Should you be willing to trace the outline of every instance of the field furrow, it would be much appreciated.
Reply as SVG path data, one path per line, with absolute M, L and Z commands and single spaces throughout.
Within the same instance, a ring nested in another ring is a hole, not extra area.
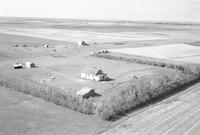
M 134 115 L 134 113 L 131 118 L 130 118 L 119 125 L 108 131 L 103 133 L 105 135 L 111 134 L 122 135 L 122 134 L 127 135 L 131 134 L 138 135 L 158 135 L 162 134 L 169 135 L 173 134 L 180 135 L 186 133 L 184 134 L 189 134 L 189 131 L 199 125 L 200 117 L 200 104 L 199 106 L 200 100 L 200 84 L 197 84 L 193 86 L 184 91 L 165 100 L 152 106 L 150 106 L 142 112 L 139 113 Z

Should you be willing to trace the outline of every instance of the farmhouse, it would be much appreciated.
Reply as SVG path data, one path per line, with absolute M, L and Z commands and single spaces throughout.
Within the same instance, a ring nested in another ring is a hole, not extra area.
M 81 78 L 91 80 L 98 81 L 102 81 L 108 78 L 107 76 L 108 75 L 104 73 L 103 70 L 100 69 L 96 67 L 86 67 L 81 73 Z
M 84 87 L 76 93 L 78 96 L 82 96 L 84 98 L 94 97 L 96 94 L 94 89 L 92 88 L 86 87 Z
M 25 64 L 27 68 L 31 68 L 35 67 L 35 64 L 31 62 L 26 62 Z

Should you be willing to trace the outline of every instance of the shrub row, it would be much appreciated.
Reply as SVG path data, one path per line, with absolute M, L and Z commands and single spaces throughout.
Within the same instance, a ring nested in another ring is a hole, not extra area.
M 180 87 L 186 86 L 197 79 L 198 79 L 197 76 L 193 75 L 185 74 L 177 71 L 177 73 L 175 74 L 164 75 L 160 76 L 156 76 L 142 77 L 134 81 L 133 80 L 126 84 L 126 87 L 123 86 L 117 93 L 103 97 L 100 104 L 98 104 L 96 111 L 97 114 L 102 118 L 106 120 L 112 119 L 112 118 L 125 113 L 131 109 L 132 109 L 141 104 L 145 103 L 170 92 L 176 91 L 176 90 L 182 88 Z
M 45 100 L 71 109 L 87 114 L 94 114 L 95 110 L 95 106 L 93 105 L 94 101 L 93 99 L 86 100 L 81 97 L 76 96 L 75 94 L 69 93 L 66 94 L 64 91 L 60 90 L 57 88 L 50 87 L 36 83 L 31 82 L 24 80 L 20 80 L 15 78 L 11 78 L 6 76 L 0 75 L 0 86 L 1 86 L 15 90 L 21 92 L 25 94 L 28 94 L 36 97 L 41 98 Z
M 169 68 L 178 70 L 183 72 L 183 73 L 199 75 L 200 73 L 200 65 L 196 64 L 188 64 L 177 62 L 170 61 L 162 59 L 151 58 L 147 57 L 132 55 L 131 57 L 125 56 L 124 57 L 115 55 L 107 54 L 93 53 L 93 56 L 103 58 L 117 60 L 131 62 L 142 64 L 151 65 L 156 66 Z

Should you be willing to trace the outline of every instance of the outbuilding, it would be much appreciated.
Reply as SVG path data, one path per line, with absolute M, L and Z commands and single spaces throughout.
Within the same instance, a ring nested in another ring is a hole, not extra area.
M 45 49 L 46 48 L 50 47 L 48 45 L 44 45 Z
M 86 67 L 81 73 L 81 78 L 91 80 L 98 81 L 102 81 L 108 78 L 107 76 L 108 75 L 104 73 L 102 69 L 95 67 Z
M 98 51 L 98 53 L 108 53 L 110 51 L 106 50 L 102 50 Z
M 81 97 L 86 98 L 95 97 L 96 94 L 94 89 L 92 88 L 86 87 L 84 87 L 76 93 L 78 96 L 83 96 Z
M 31 62 L 27 62 L 25 64 L 27 69 L 28 68 L 34 68 L 35 66 L 35 64 Z
M 86 41 L 79 41 L 78 44 L 78 46 L 89 46 L 88 42 L 87 44 Z
M 20 63 L 15 63 L 14 65 L 13 63 L 13 68 L 16 69 L 21 69 L 22 68 L 22 64 Z

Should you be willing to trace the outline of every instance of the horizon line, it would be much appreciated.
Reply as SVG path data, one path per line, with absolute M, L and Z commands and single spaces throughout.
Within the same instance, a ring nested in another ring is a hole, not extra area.
M 25 16 L 0 16 L 0 18 L 15 18 L 32 19 L 56 19 L 65 20 L 78 21 L 82 20 L 83 21 L 89 21 L 93 22 L 91 21 L 98 22 L 96 21 L 107 22 L 119 22 L 136 23 L 151 23 L 158 24 L 156 23 L 161 24 L 180 24 L 185 25 L 183 24 L 188 25 L 196 25 L 200 24 L 200 21 L 178 21 L 162 20 L 140 20 L 124 19 L 108 19 L 100 18 L 102 19 L 90 18 L 74 18 L 58 17 L 41 17 L 31 16 L 33 17 Z

